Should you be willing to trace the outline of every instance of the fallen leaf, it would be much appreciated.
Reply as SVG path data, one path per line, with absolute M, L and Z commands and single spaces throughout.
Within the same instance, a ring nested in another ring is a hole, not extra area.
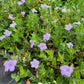
M 27 78 L 26 84 L 30 84 L 29 78 L 28 80 Z

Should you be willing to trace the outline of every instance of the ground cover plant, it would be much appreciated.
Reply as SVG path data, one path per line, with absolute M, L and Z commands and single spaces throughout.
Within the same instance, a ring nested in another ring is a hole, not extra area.
M 4 61 L 4 67 L 5 72 L 12 72 L 16 70 L 17 70 L 17 72 L 11 74 L 12 79 L 16 79 L 14 80 L 19 84 L 21 84 L 21 79 L 25 79 L 26 83 L 27 84 L 77 84 L 84 84 L 84 8 L 84 1 L 82 0 L 0 0 L 0 49 L 2 49 L 2 53 L 7 60 Z M 10 55 L 5 54 L 7 52 L 11 53 L 10 54 Z M 5 53 L 4 52 L 5 49 Z

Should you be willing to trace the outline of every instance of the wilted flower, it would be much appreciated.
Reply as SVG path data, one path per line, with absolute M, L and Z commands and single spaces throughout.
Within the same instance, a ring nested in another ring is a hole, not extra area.
M 50 34 L 46 33 L 47 34 L 43 35 L 43 40 L 49 40 L 50 36 Z
M 72 24 L 82 24 L 79 22 L 75 22 Z
M 68 48 L 70 48 L 70 45 L 73 49 L 73 43 L 69 42 L 70 43 L 67 43 Z
M 73 71 L 72 67 L 66 66 L 68 65 L 62 65 L 64 66 L 60 66 L 61 74 L 63 75 L 67 75 L 65 76 L 70 77 L 72 72 L 73 72 Z
M 15 66 L 17 63 L 17 61 L 15 60 L 8 60 L 10 61 L 6 61 L 3 65 L 5 66 L 5 71 L 6 73 L 9 69 L 9 71 L 14 71 L 15 70 Z
M 11 23 L 9 27 L 15 27 L 16 23 L 12 23 L 12 25 Z
M 22 5 L 23 3 L 24 2 L 18 1 L 18 5 Z
M 9 19 L 14 20 L 15 18 L 14 19 L 13 14 L 9 14 L 8 20 Z
M 13 32 L 7 30 L 3 33 L 7 36 L 11 36 L 9 35 Z
M 68 30 L 70 30 L 72 27 L 72 25 L 70 24 L 66 25 L 65 24 L 65 29 Z
M 35 59 L 34 60 L 30 62 L 32 68 L 33 68 L 37 69 L 39 64 L 39 61 Z
M 25 12 L 23 11 L 20 13 L 23 15 L 25 15 Z
M 48 49 L 47 48 L 47 47 L 45 43 L 39 43 L 41 44 L 37 46 L 41 49 L 40 50 Z
M 32 11 L 32 13 L 38 12 L 37 11 L 37 10 L 33 8 L 31 11 Z
M 4 34 L 3 36 L 0 37 L 0 40 L 4 40 L 2 39 L 5 38 Z

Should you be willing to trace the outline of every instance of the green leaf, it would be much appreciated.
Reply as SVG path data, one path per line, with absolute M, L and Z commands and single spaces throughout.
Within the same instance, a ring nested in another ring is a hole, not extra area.
M 16 75 L 15 80 L 17 83 L 20 79 L 20 77 L 18 76 L 17 77 Z
M 14 80 L 16 78 L 16 74 L 11 74 L 11 76 Z
M 24 74 L 24 70 L 22 66 L 20 66 L 20 75 L 23 75 Z

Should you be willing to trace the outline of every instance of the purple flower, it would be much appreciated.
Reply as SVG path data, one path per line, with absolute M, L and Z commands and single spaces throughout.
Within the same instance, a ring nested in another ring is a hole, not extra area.
M 20 0 L 24 3 L 26 1 L 24 0 Z
M 23 3 L 24 2 L 18 1 L 18 5 L 22 5 Z
M 72 24 L 82 24 L 79 22 L 75 22 Z
M 11 36 L 9 35 L 13 32 L 7 30 L 3 33 L 7 36 Z
M 41 49 L 40 50 L 48 49 L 47 48 L 47 47 L 45 43 L 39 43 L 41 44 L 37 46 Z
M 70 9 L 67 9 L 68 12 L 70 12 Z
M 49 40 L 50 36 L 50 34 L 46 33 L 47 34 L 43 35 L 43 40 Z
M 11 23 L 9 27 L 15 27 L 16 23 L 12 23 L 12 25 Z
M 73 72 L 73 71 L 72 67 L 70 67 L 66 65 L 62 66 L 60 66 L 61 74 L 63 75 L 67 75 L 65 76 L 70 77 L 72 72 Z
M 73 47 L 73 43 L 69 42 L 70 43 L 66 43 L 68 47 L 69 49 L 71 45 L 72 49 Z
M 62 8 L 62 12 L 68 12 L 66 11 L 70 12 L 70 9 L 68 9 L 64 8 L 63 10 Z
M 31 44 L 31 48 L 33 48 L 34 44 L 35 45 L 33 41 Z
M 32 13 L 38 12 L 37 11 L 37 10 L 33 8 L 31 11 L 32 11 Z
M 55 10 L 57 10 L 61 7 L 55 7 Z
M 23 11 L 20 13 L 23 15 L 25 15 L 25 12 Z
M 72 27 L 72 25 L 70 24 L 66 25 L 65 24 L 65 29 L 68 30 L 70 30 Z
M 15 70 L 15 66 L 17 63 L 17 61 L 15 60 L 8 60 L 10 61 L 6 61 L 3 65 L 5 66 L 5 71 L 6 73 L 9 69 L 9 71 L 14 71 Z
M 63 11 L 61 12 L 67 12 L 67 9 L 65 8 L 61 10 Z
M 56 23 L 58 21 L 52 21 L 52 23 Z
M 82 21 L 84 21 L 84 18 L 81 18 Z
M 30 3 L 30 1 L 27 2 Z
M 0 37 L 0 40 L 4 40 L 2 39 L 5 38 L 4 34 L 3 36 Z
M 34 60 L 30 62 L 32 68 L 33 68 L 37 69 L 39 64 L 39 61 L 35 59 Z
M 45 8 L 49 8 L 51 7 L 45 4 L 41 4 L 42 9 L 43 8 L 47 7 Z
M 9 19 L 14 20 L 15 18 L 14 19 L 13 14 L 9 14 L 8 20 Z

